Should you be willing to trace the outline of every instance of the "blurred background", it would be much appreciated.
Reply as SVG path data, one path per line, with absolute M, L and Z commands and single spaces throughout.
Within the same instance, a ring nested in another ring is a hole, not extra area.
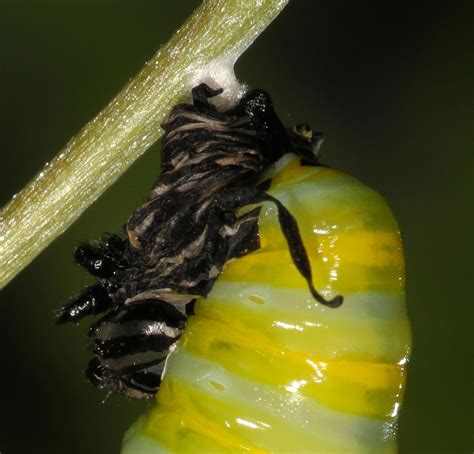
M 399 433 L 400 453 L 469 453 L 474 449 L 472 434 L 472 292 L 467 280 L 472 277 L 472 185 L 473 155 L 472 112 L 473 75 L 472 32 L 473 8 L 456 1 L 439 7 L 430 2 L 366 2 L 294 0 L 240 60 L 236 68 L 239 79 L 270 92 L 284 123 L 308 122 L 328 136 L 322 150 L 325 163 L 345 170 L 381 192 L 391 204 L 399 222 L 406 251 L 408 279 L 408 309 L 413 326 L 414 346 Z M 85 123 L 93 117 L 142 66 L 196 7 L 199 1 L 147 0 L 61 0 L 0 1 L 0 205 L 6 203 Z M 155 145 L 60 238 L 0 293 L 0 343 L 2 350 L 0 369 L 0 453 L 117 453 L 124 432 L 147 405 L 107 395 L 87 384 L 82 373 L 89 358 L 85 338 L 87 326 L 54 328 L 54 311 L 89 282 L 89 277 L 72 262 L 72 251 L 79 240 L 96 239 L 103 231 L 118 232 L 133 208 L 143 200 L 158 172 L 159 146 Z

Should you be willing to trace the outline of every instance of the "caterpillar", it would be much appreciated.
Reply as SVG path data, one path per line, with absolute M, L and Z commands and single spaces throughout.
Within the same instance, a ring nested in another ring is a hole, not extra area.
M 235 107 L 220 112 L 209 100 L 223 92 L 202 84 L 192 90 L 192 103 L 175 105 L 163 126 L 165 132 L 161 155 L 161 172 L 146 202 L 133 211 L 121 235 L 106 235 L 94 244 L 79 245 L 74 258 L 99 280 L 62 308 L 57 323 L 76 322 L 89 315 L 104 314 L 88 331 L 94 356 L 86 372 L 91 382 L 101 388 L 138 398 L 156 397 L 156 405 L 128 431 L 122 450 L 128 454 L 159 452 L 394 452 L 396 448 L 396 422 L 403 391 L 410 346 L 410 329 L 404 307 L 404 264 L 399 232 L 391 211 L 380 196 L 350 176 L 320 164 L 319 150 L 323 137 L 304 124 L 285 130 L 273 109 L 271 98 L 261 90 L 250 90 Z

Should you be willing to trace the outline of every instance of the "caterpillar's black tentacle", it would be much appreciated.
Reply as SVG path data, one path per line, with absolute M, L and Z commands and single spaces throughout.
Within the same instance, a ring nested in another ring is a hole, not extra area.
M 231 206 L 235 209 L 241 208 L 248 205 L 269 201 L 275 204 L 277 208 L 279 223 L 283 234 L 287 242 L 292 259 L 301 275 L 306 281 L 313 297 L 320 303 L 333 308 L 339 307 L 343 302 L 343 297 L 339 295 L 330 300 L 326 300 L 315 288 L 312 281 L 312 274 L 311 265 L 304 245 L 301 236 L 296 219 L 279 200 L 267 193 L 257 188 L 241 187 L 228 189 L 216 196 L 215 204 L 218 209 Z
M 296 219 L 293 216 L 279 200 L 268 194 L 265 194 L 265 200 L 273 202 L 277 206 L 279 222 L 284 236 L 287 242 L 292 259 L 301 275 L 305 278 L 312 295 L 318 302 L 333 308 L 339 307 L 343 302 L 343 297 L 338 295 L 330 300 L 326 300 L 315 288 L 313 284 L 311 265 L 305 248 L 301 236 Z
M 240 215 L 238 210 L 246 205 L 270 201 L 277 205 L 280 225 L 297 269 L 306 280 L 314 299 L 333 308 L 343 302 L 341 296 L 327 302 L 316 290 L 312 282 L 311 267 L 295 219 L 279 201 L 265 192 L 269 182 L 258 185 L 260 174 L 287 152 L 294 152 L 312 165 L 317 164 L 317 152 L 321 139 L 307 127 L 297 127 L 290 133 L 285 129 L 274 111 L 271 98 L 263 90 L 252 90 L 233 108 L 222 112 L 208 100 L 223 91 L 201 84 L 192 90 L 193 104 L 184 103 L 175 106 L 162 126 L 164 131 L 161 154 L 161 174 L 154 184 L 147 200 L 135 209 L 124 228 L 125 238 L 110 234 L 91 245 L 79 245 L 75 254 L 76 261 L 98 279 L 99 283 L 90 287 L 75 300 L 63 308 L 57 323 L 80 320 L 86 316 L 107 312 L 89 331 L 90 347 L 95 355 L 86 373 L 95 386 L 139 398 L 150 397 L 158 388 L 165 359 L 183 332 L 187 315 L 192 314 L 196 298 L 207 296 L 228 261 L 250 253 L 260 247 L 258 223 L 260 207 Z
M 76 323 L 86 316 L 99 314 L 107 311 L 113 308 L 114 304 L 107 291 L 102 284 L 95 284 L 89 287 L 88 287 L 75 299 L 62 308 L 56 320 L 56 324 L 60 324 L 68 322 Z

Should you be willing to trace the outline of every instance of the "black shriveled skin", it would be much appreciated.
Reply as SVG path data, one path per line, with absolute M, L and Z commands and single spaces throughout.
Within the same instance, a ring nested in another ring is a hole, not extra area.
M 207 99 L 222 93 L 203 84 L 193 89 L 193 104 L 180 104 L 174 107 L 163 126 L 164 133 L 161 155 L 161 174 L 153 186 L 148 200 L 133 212 L 125 227 L 126 239 L 113 235 L 105 236 L 94 245 L 81 245 L 76 249 L 75 260 L 98 279 L 98 283 L 89 287 L 77 298 L 64 307 L 57 322 L 77 322 L 85 316 L 107 313 L 89 329 L 90 347 L 95 355 L 86 373 L 92 383 L 99 387 L 137 398 L 152 397 L 158 388 L 164 361 L 183 331 L 186 319 L 196 298 L 206 297 L 227 261 L 246 254 L 259 248 L 258 223 L 259 207 L 241 216 L 238 210 L 247 205 L 268 201 L 276 204 L 282 231 L 287 241 L 295 265 L 306 280 L 315 300 L 334 308 L 342 303 L 342 296 L 327 302 L 318 294 L 312 283 L 311 267 L 294 218 L 281 203 L 256 186 L 260 174 L 289 150 L 298 153 L 306 164 L 319 165 L 317 152 L 322 141 L 321 135 L 312 133 L 308 126 L 302 125 L 286 131 L 275 114 L 270 97 L 259 89 L 248 93 L 235 108 L 220 113 Z

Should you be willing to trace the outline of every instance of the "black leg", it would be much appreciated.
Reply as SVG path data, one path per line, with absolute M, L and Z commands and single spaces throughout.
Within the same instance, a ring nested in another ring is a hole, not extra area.
M 140 399 L 145 399 L 152 398 L 156 392 L 159 386 L 160 379 L 151 392 L 147 390 L 145 391 L 133 387 L 133 383 L 128 383 L 130 377 L 118 375 L 102 366 L 98 358 L 94 358 L 90 362 L 85 372 L 86 377 L 90 383 L 100 389 L 106 390 L 124 395 L 131 398 Z
M 100 240 L 97 246 L 82 244 L 77 247 L 74 256 L 76 262 L 87 270 L 93 276 L 103 279 L 110 279 L 117 270 L 125 268 L 126 264 L 123 257 L 126 245 L 124 240 L 115 235 L 111 235 Z
M 95 284 L 89 287 L 88 287 L 74 300 L 64 306 L 61 311 L 56 321 L 56 324 L 60 324 L 68 322 L 78 322 L 83 318 L 89 315 L 93 315 L 101 313 L 111 309 L 113 306 L 113 302 L 110 298 L 105 288 L 99 284 Z
M 131 371 L 118 373 L 103 366 L 98 358 L 93 358 L 90 362 L 85 372 L 86 377 L 92 384 L 98 388 L 121 394 L 131 398 L 140 399 L 148 399 L 153 398 L 158 389 L 161 382 L 161 376 L 164 365 L 163 360 L 157 365 L 145 364 L 141 369 L 137 366 L 135 371 Z

